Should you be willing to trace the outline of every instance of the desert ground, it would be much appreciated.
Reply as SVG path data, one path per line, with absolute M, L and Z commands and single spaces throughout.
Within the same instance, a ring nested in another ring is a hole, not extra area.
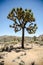
M 41 46 L 37 44 L 29 44 L 31 45 L 27 44 L 28 45 L 27 47 L 25 43 L 25 49 L 19 49 L 19 46 L 21 44 L 17 44 L 13 47 L 15 47 L 15 49 L 11 50 L 11 52 L 5 52 L 7 51 L 1 52 L 0 51 L 0 56 L 2 56 L 1 60 L 0 58 L 0 64 L 3 60 L 4 65 L 39 65 L 43 65 L 43 46 Z M 16 48 L 17 46 L 18 48 Z M 32 64 L 32 63 L 33 63 L 34 64 Z
M 30 42 L 27 42 L 27 43 L 25 42 L 25 44 L 24 44 L 25 48 L 24 49 L 21 49 L 21 43 L 19 42 L 18 44 L 10 44 L 8 45 L 9 46 L 9 49 L 7 48 L 7 50 L 2 50 L 2 51 L 0 51 L 0 65 L 43 65 L 43 45 L 37 44 L 37 43 L 33 42 L 30 43 Z M 0 48 L 4 46 L 3 44 L 0 44 Z M 10 45 L 13 47 L 10 47 Z M 5 47 L 4 47 L 5 48 Z M 11 48 L 11 49 L 10 49 Z

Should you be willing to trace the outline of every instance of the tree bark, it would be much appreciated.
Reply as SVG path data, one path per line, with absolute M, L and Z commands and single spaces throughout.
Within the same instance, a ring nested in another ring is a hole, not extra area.
M 24 49 L 24 27 L 22 30 L 22 49 Z

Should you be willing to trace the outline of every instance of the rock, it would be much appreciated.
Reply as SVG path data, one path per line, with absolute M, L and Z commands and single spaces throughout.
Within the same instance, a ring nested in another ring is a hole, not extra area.
M 23 54 L 20 55 L 23 56 Z
M 26 55 L 26 52 L 23 54 Z
M 20 57 L 17 57 L 17 59 L 20 59 Z
M 18 49 L 15 50 L 17 53 L 21 51 Z
M 20 61 L 19 65 L 25 65 L 25 63 L 22 59 L 21 62 Z
M 15 62 L 15 60 L 12 60 L 12 62 Z

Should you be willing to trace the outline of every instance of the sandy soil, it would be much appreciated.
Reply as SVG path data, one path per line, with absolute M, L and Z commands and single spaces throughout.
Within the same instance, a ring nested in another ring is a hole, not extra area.
M 0 60 L 0 61 L 4 60 L 4 65 L 43 65 L 43 46 L 42 46 L 35 44 L 30 44 L 32 45 L 28 44 L 25 44 L 25 49 L 14 49 L 10 52 L 0 52 L 0 54 L 5 55 L 3 57 L 5 58 L 1 59 Z M 17 47 L 16 46 L 18 47 L 20 45 L 17 44 L 13 47 Z M 27 45 L 27 46 L 26 47 L 26 45 Z

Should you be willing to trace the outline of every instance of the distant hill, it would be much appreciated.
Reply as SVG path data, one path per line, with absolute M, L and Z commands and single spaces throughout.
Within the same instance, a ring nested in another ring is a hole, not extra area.
M 9 42 L 11 41 L 20 40 L 20 42 L 22 37 L 12 36 L 3 35 L 5 36 L 0 36 L 0 42 Z M 32 40 L 32 37 L 25 37 L 25 41 L 30 40 Z
M 21 41 L 21 37 L 14 36 L 10 36 L 4 35 L 5 36 L 0 36 L 0 42 L 8 42 L 12 41 L 19 40 Z M 34 37 L 25 37 L 25 41 L 29 40 L 28 41 L 34 40 Z M 36 36 L 37 40 L 39 40 L 43 41 L 43 35 L 41 35 L 37 37 Z
M 5 36 L 0 36 L 0 42 L 8 42 L 6 41 L 10 42 L 8 41 L 13 41 L 17 39 L 19 37 L 13 36 L 9 36 L 5 35 L 7 36 L 3 35 Z
M 43 41 L 43 35 L 41 35 L 37 38 L 39 38 L 39 40 Z

